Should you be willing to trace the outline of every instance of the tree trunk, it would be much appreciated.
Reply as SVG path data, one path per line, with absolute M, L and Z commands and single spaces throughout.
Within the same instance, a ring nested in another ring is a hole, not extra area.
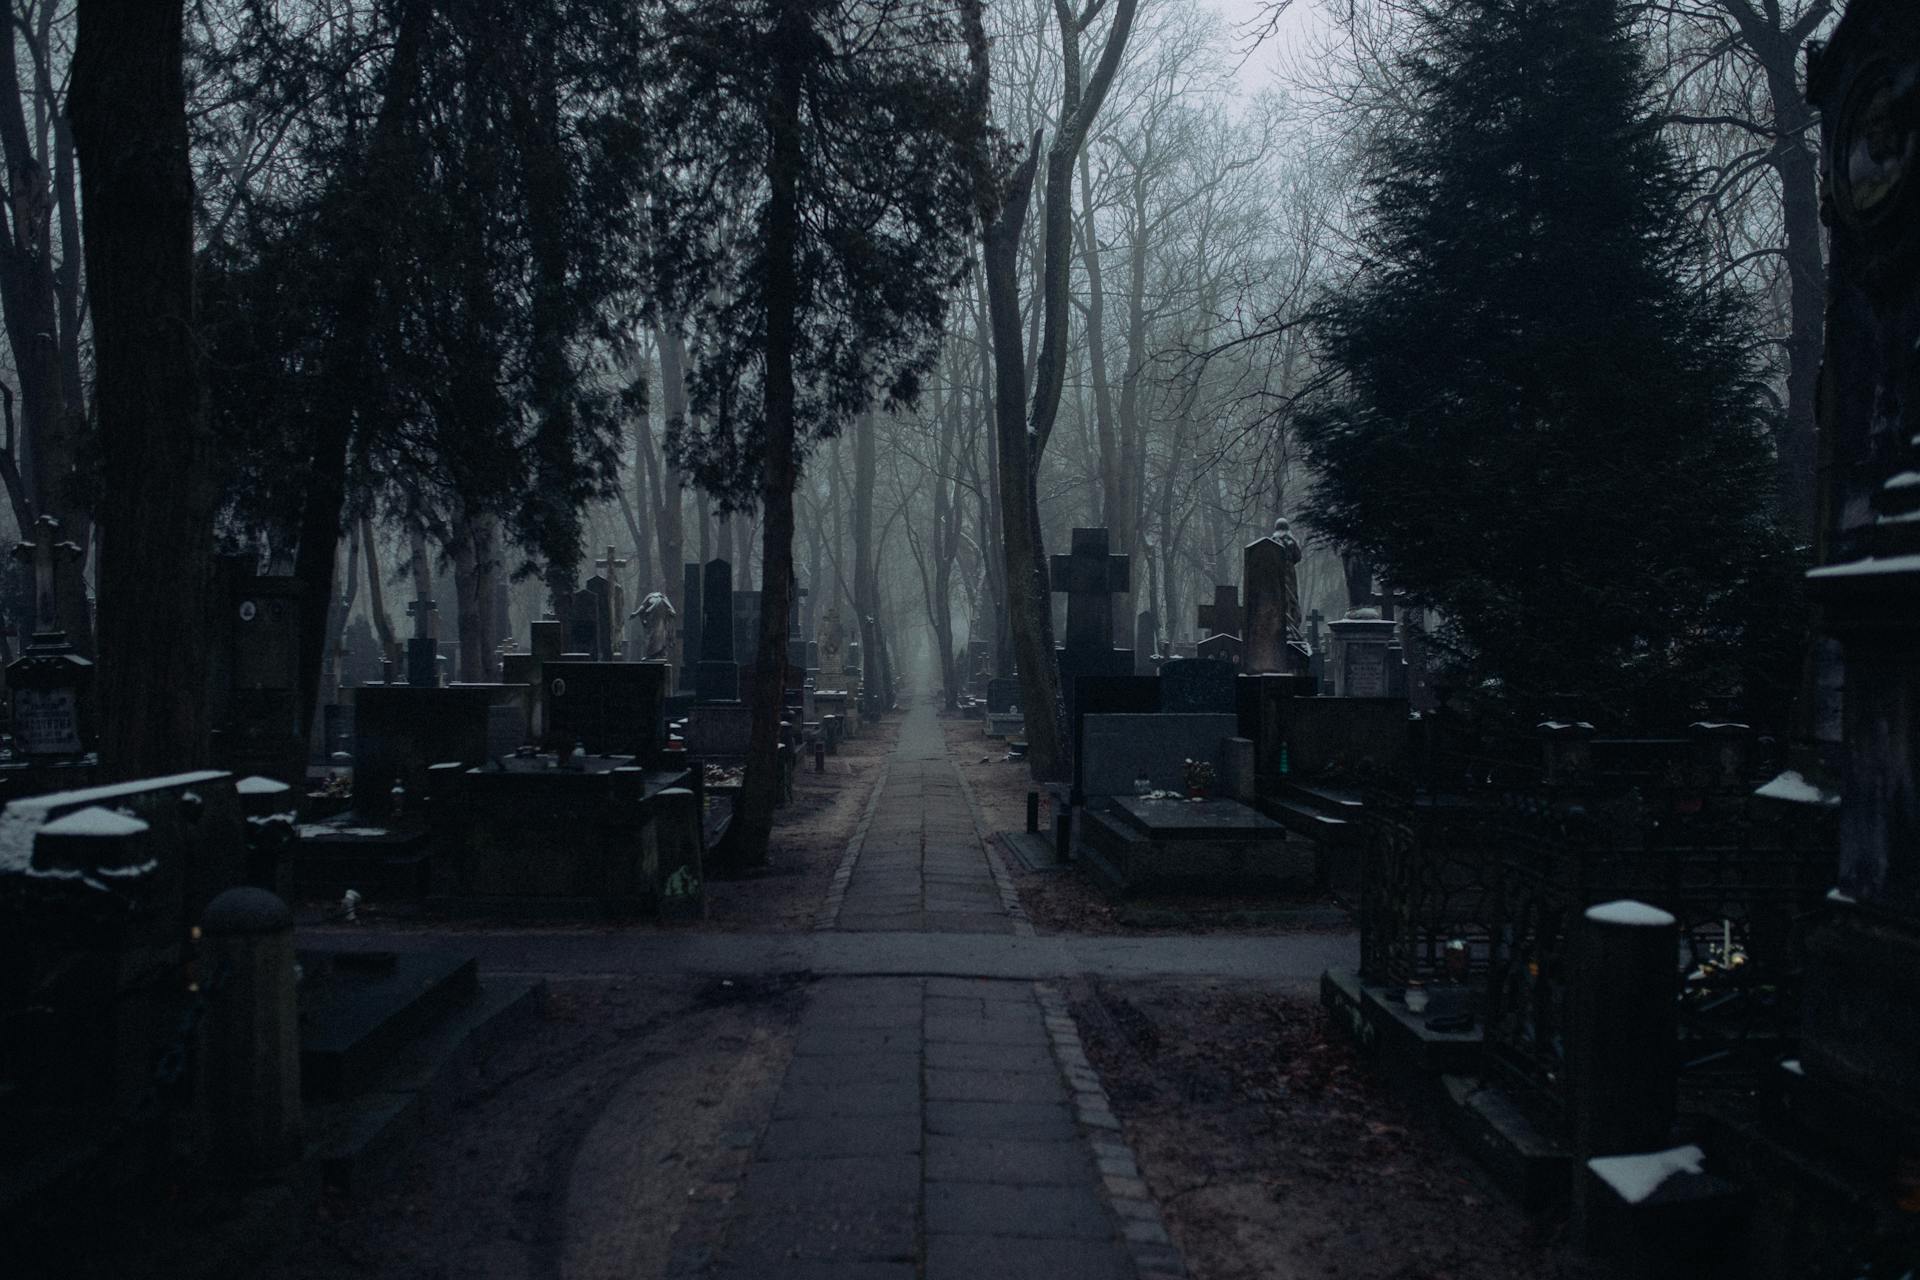
M 680 615 L 684 616 L 689 603 L 684 598 L 683 568 L 684 538 L 682 523 L 683 490 L 681 476 L 663 457 L 657 523 L 657 539 L 664 582 L 660 589 L 666 594 Z M 661 378 L 665 407 L 666 439 L 671 440 L 676 432 L 684 429 L 688 410 L 685 380 L 686 352 L 684 339 L 675 329 L 655 327 L 656 344 L 660 352 Z
M 183 6 L 180 0 L 79 0 L 70 107 L 83 180 L 85 259 L 91 308 L 104 485 L 98 517 L 101 526 L 98 705 L 102 708 L 101 764 L 108 777 L 127 778 L 191 768 L 208 760 L 210 727 L 205 658 L 212 604 L 212 530 L 215 499 L 195 311 L 193 193 L 183 77 Z
M 781 8 L 773 88 L 767 110 L 769 203 L 766 270 L 765 459 L 762 590 L 758 644 L 751 671 L 751 726 L 740 800 L 728 835 L 734 860 L 743 865 L 763 866 L 768 862 L 773 812 L 779 798 L 779 734 L 785 678 L 786 632 L 792 592 L 793 493 L 797 480 L 794 351 L 799 304 L 797 249 L 799 222 L 798 184 L 802 166 L 800 116 L 806 58 L 812 41 L 804 9 L 791 0 Z
M 371 517 L 363 515 L 359 521 L 360 539 L 364 552 L 369 598 L 369 614 L 386 661 L 397 665 L 399 661 L 399 646 L 385 602 L 384 584 Z
M 862 643 L 863 712 L 871 716 L 885 703 L 884 674 L 880 660 L 876 612 L 873 534 L 873 508 L 877 466 L 873 420 L 870 412 L 859 415 L 854 424 L 854 462 L 852 538 L 854 612 L 856 628 Z

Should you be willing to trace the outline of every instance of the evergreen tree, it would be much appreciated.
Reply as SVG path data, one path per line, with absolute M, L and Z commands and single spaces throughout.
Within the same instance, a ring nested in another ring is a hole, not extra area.
M 1662 139 L 1622 0 L 1420 0 L 1417 48 L 1401 64 L 1416 105 L 1405 132 L 1382 133 L 1367 148 L 1357 278 L 1324 304 L 1319 337 L 1336 385 L 1299 426 L 1318 480 L 1309 516 L 1326 537 L 1371 556 L 1383 578 L 1443 615 L 1438 639 L 1518 715 L 1537 714 L 1550 694 L 1570 694 L 1586 713 L 1621 722 L 1678 716 L 1702 696 L 1738 684 L 1741 665 L 1791 665 L 1791 557 L 1770 517 L 1769 398 L 1756 373 L 1759 337 L 1732 291 L 1714 285 L 1686 211 L 1692 183 Z

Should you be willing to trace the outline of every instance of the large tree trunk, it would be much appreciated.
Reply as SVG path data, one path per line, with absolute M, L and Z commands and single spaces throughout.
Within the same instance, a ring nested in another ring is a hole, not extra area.
M 364 553 L 369 594 L 369 614 L 386 661 L 397 665 L 399 660 L 399 645 L 385 602 L 384 581 L 381 575 L 378 551 L 371 516 L 362 515 L 359 524 L 361 545 Z
M 797 245 L 799 226 L 798 182 L 802 165 L 800 127 L 804 66 L 811 42 L 805 12 L 797 3 L 782 6 L 777 58 L 767 116 L 769 203 L 766 270 L 765 459 L 762 590 L 758 644 L 751 669 L 751 726 L 741 795 L 729 834 L 733 859 L 744 865 L 764 865 L 768 862 L 773 812 L 779 798 L 779 734 L 785 678 L 786 634 L 792 591 L 793 494 L 797 478 L 794 351 L 799 304 Z
M 873 715 L 887 702 L 886 675 L 880 655 L 874 563 L 873 510 L 877 463 L 872 413 L 862 413 L 854 424 L 854 463 L 852 536 L 854 616 L 862 647 L 862 670 L 863 714 Z
M 194 202 L 182 68 L 183 6 L 180 0 L 79 0 L 70 107 L 84 186 L 85 258 L 91 307 L 104 486 L 98 514 L 101 529 L 98 698 L 102 708 L 101 763 L 109 777 L 129 778 L 204 764 L 211 748 L 205 657 L 211 610 L 214 491 L 209 472 L 210 444 L 196 326 L 193 249 Z
M 85 424 L 76 381 L 70 386 L 65 374 L 68 355 L 77 362 L 77 342 L 73 340 L 77 320 L 63 311 L 53 263 L 52 199 L 47 170 L 27 129 L 16 52 L 16 31 L 0 44 L 0 144 L 4 149 L 12 224 L 0 245 L 0 312 L 4 313 L 18 380 L 23 453 L 32 512 L 20 527 L 24 539 L 34 516 L 50 515 L 61 521 L 61 537 L 85 548 L 90 537 L 90 517 L 74 491 L 80 431 Z M 77 570 L 58 577 L 55 605 L 58 625 L 81 653 L 93 653 L 93 629 L 88 614 L 84 581 Z M 63 275 L 78 271 L 79 241 L 67 216 L 71 191 L 62 193 Z M 70 161 L 63 176 L 71 184 Z

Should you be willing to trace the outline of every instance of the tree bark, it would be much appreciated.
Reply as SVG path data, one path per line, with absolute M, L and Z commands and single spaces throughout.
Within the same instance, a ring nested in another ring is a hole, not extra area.
M 684 599 L 683 567 L 684 549 L 683 517 L 683 484 L 679 473 L 663 459 L 657 520 L 657 536 L 664 582 L 661 587 L 682 617 L 689 604 Z M 688 400 L 685 379 L 687 357 L 684 339 L 675 329 L 655 327 L 656 344 L 660 352 L 661 377 L 667 439 L 684 428 L 688 411 Z
M 195 308 L 193 194 L 183 75 L 183 5 L 181 0 L 79 0 L 71 98 L 74 136 L 82 171 L 86 270 L 92 308 L 98 411 L 105 481 L 100 508 L 99 704 L 102 709 L 101 765 L 108 777 L 130 778 L 204 764 L 211 749 L 205 657 L 212 605 L 212 529 L 215 499 Z
M 369 595 L 369 614 L 386 661 L 397 665 L 399 661 L 399 646 L 385 603 L 383 579 L 381 575 L 378 552 L 371 517 L 363 515 L 359 521 L 360 539 L 364 554 Z
M 799 305 L 797 246 L 799 227 L 798 184 L 802 166 L 800 123 L 806 57 L 812 41 L 805 10 L 796 0 L 789 0 L 780 8 L 776 60 L 767 113 L 769 201 L 765 287 L 766 317 L 765 411 L 766 424 L 760 633 L 750 672 L 751 726 L 740 800 L 729 831 L 732 858 L 741 865 L 764 866 L 768 862 L 773 812 L 779 798 L 779 734 L 785 677 L 786 634 L 793 584 L 791 553 L 794 528 L 794 490 L 797 477 L 794 352 Z

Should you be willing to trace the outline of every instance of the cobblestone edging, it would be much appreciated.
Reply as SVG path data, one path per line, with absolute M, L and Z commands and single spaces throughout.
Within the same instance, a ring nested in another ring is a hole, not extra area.
M 812 928 L 816 931 L 830 930 L 835 927 L 856 865 L 883 795 L 890 774 L 892 757 L 890 753 L 883 761 L 866 806 L 830 883 L 826 897 L 816 914 Z
M 1157 1203 L 1146 1185 L 1098 1075 L 1090 1063 L 1063 991 L 1052 982 L 1035 982 L 1034 987 L 1055 1056 L 1073 1092 L 1076 1118 L 1086 1133 L 1097 1162 L 1104 1193 L 1122 1225 L 1125 1243 L 1132 1257 L 1139 1280 L 1183 1280 L 1188 1274 L 1183 1257 L 1167 1232 Z
M 1012 923 L 1015 937 L 1036 937 L 1031 920 L 1019 898 L 1016 885 L 1004 861 L 996 840 L 985 830 L 976 797 L 964 772 L 954 765 L 954 769 L 974 827 L 976 837 L 1001 900 L 1002 908 Z

